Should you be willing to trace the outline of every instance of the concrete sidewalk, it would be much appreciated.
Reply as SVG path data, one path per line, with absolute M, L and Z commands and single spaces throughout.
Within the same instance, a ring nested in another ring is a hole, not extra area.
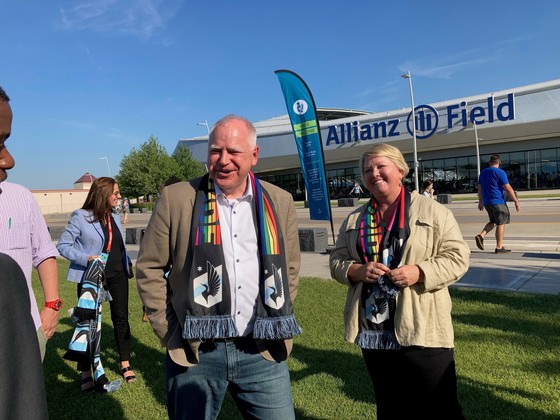
M 510 254 L 502 255 L 471 249 L 470 267 L 467 273 L 456 283 L 451 287 L 465 287 L 496 290 L 554 294 L 560 294 L 560 252 L 547 253 L 524 251 L 514 251 Z M 323 253 L 302 252 L 301 277 L 317 277 L 327 279 L 331 279 L 329 264 L 329 254 Z M 135 261 L 138 254 L 139 245 L 126 245 L 131 258 Z
M 506 227 L 505 246 L 512 250 L 511 254 L 497 255 L 493 252 L 495 244 L 493 233 L 487 236 L 485 243 L 486 251 L 481 251 L 476 247 L 474 238 L 487 221 L 486 213 L 477 211 L 477 204 L 475 200 L 457 202 L 445 205 L 452 211 L 459 223 L 462 233 L 472 252 L 469 271 L 452 287 L 467 287 L 498 290 L 556 294 L 560 294 L 560 199 L 556 198 L 546 199 L 521 199 L 522 210 L 518 214 L 512 209 L 512 223 Z M 329 258 L 328 254 L 303 252 L 300 276 L 330 279 Z M 327 229 L 329 246 L 334 245 L 330 223 L 309 220 L 309 209 L 297 208 L 299 228 L 322 227 Z M 58 238 L 59 233 L 67 223 L 70 215 L 48 215 L 46 219 L 54 238 Z M 336 207 L 332 209 L 334 230 L 337 234 L 340 225 L 352 208 L 340 208 Z M 123 227 L 144 228 L 149 220 L 150 214 L 130 214 L 130 223 Z M 126 245 L 131 257 L 135 261 L 139 250 L 139 245 Z
M 474 288 L 539 293 L 560 294 L 560 253 L 546 253 L 516 252 L 506 255 L 498 255 L 473 251 L 469 270 L 453 287 L 469 287 Z M 331 278 L 327 254 L 311 253 L 302 253 L 302 267 L 299 275 L 312 277 Z
M 495 241 L 493 232 L 485 238 L 485 251 L 479 250 L 476 246 L 474 239 L 487 221 L 486 212 L 478 212 L 476 200 L 458 202 L 444 205 L 453 212 L 459 224 L 464 237 L 471 250 L 470 267 L 468 271 L 453 287 L 468 287 L 472 288 L 554 294 L 560 294 L 560 200 L 556 198 L 540 199 L 521 199 L 521 212 L 517 213 L 512 208 L 512 223 L 506 227 L 505 247 L 513 251 L 509 254 L 494 254 Z M 302 263 L 301 276 L 311 276 L 331 279 L 327 254 L 302 253 Z M 333 219 L 336 234 L 341 222 L 352 209 L 333 208 Z M 300 227 L 307 225 L 319 226 L 316 221 L 302 222 L 308 213 L 307 209 L 298 209 L 298 220 Z M 333 244 L 330 226 L 327 222 L 318 222 L 329 231 L 329 246 Z

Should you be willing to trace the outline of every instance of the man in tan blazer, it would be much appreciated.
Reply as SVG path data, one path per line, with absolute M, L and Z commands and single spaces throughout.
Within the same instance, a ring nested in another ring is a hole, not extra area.
M 293 336 L 299 333 L 291 305 L 296 296 L 299 279 L 300 255 L 296 212 L 292 195 L 270 183 L 258 181 L 249 170 L 257 163 L 259 150 L 256 144 L 256 130 L 250 122 L 241 117 L 230 115 L 218 121 L 210 133 L 207 165 L 210 176 L 168 186 L 164 189 L 144 235 L 137 263 L 137 287 L 155 333 L 167 350 L 166 377 L 168 413 L 170 418 L 216 418 L 228 387 L 244 416 L 290 419 L 294 417 L 288 368 L 285 361 L 291 352 Z M 261 236 L 266 229 L 260 229 L 265 206 L 281 239 L 273 277 L 269 270 Z M 262 337 L 260 323 L 279 322 L 287 318 L 292 322 L 287 333 L 282 323 L 274 337 Z M 205 240 L 214 241 L 211 248 L 202 248 L 199 244 Z M 219 221 L 206 218 L 219 215 Z M 272 204 L 260 206 L 259 202 Z

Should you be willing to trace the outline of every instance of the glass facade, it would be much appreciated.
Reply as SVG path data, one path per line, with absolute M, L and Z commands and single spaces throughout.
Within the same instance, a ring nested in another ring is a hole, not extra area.
M 355 181 L 361 182 L 361 177 L 359 173 L 359 168 L 357 167 L 327 170 L 327 177 L 329 184 L 330 199 L 334 199 L 346 197 L 350 197 L 350 193 Z M 259 179 L 272 183 L 284 189 L 292 194 L 295 201 L 302 201 L 306 199 L 305 194 L 305 185 L 302 173 L 297 173 L 272 175 L 262 174 L 258 174 Z M 361 185 L 363 191 L 367 192 L 363 185 Z
M 285 174 L 279 175 L 264 175 L 258 174 L 259 179 L 266 181 L 278 186 L 291 193 L 295 201 L 301 201 L 305 200 L 305 185 L 302 172 L 298 172 L 296 173 Z
M 502 162 L 500 168 L 505 171 L 512 186 L 515 190 L 560 189 L 560 147 L 512 152 L 497 152 L 500 156 Z M 472 193 L 477 191 L 477 168 L 476 155 L 450 158 L 419 160 L 419 186 L 426 180 L 432 180 L 436 193 Z M 356 179 L 362 184 L 359 169 L 354 161 L 352 167 L 332 169 L 327 169 L 331 200 L 348 196 Z M 305 187 L 302 174 L 299 172 L 280 175 L 259 174 L 259 178 L 270 182 L 292 193 L 295 200 L 305 200 Z M 480 166 L 481 170 L 485 168 L 490 158 L 490 154 L 480 154 Z M 411 170 L 406 180 L 410 186 L 414 186 L 414 171 Z M 410 168 L 413 168 L 413 162 L 408 162 Z M 363 190 L 367 193 L 366 189 L 362 186 Z

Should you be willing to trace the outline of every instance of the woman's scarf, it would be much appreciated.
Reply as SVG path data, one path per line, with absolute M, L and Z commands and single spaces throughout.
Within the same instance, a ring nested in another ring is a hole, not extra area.
M 95 259 L 90 261 L 82 279 L 82 286 L 77 306 L 71 309 L 70 314 L 73 321 L 77 323 L 67 351 L 63 357 L 64 359 L 83 363 L 90 363 L 93 368 L 93 377 L 96 382 L 102 382 L 107 380 L 104 377 L 105 373 L 100 358 L 100 342 L 101 334 L 102 302 L 111 299 L 105 283 L 104 266 L 103 262 L 99 259 Z
M 392 269 L 400 266 L 405 243 L 409 236 L 408 213 L 410 202 L 410 194 L 402 185 L 392 221 L 388 227 L 383 226 L 378 208 L 378 204 L 373 197 L 367 206 L 360 223 L 360 232 L 358 240 L 358 251 L 361 256 L 363 264 L 371 261 L 380 262 Z M 396 297 L 400 290 L 392 281 L 384 276 L 380 276 L 377 283 L 363 283 L 360 302 L 359 319 L 359 333 L 355 343 L 361 348 L 396 350 L 400 347 L 396 339 L 394 331 L 394 316 L 396 305 Z
M 183 333 L 183 339 L 193 339 L 227 338 L 239 336 L 231 312 L 230 286 L 222 249 L 219 217 L 214 184 L 209 176 L 205 174 L 197 190 L 192 218 L 191 239 L 192 261 L 190 275 L 187 281 L 187 307 Z M 301 333 L 301 329 L 295 319 L 288 284 L 288 273 L 285 260 L 283 238 L 274 206 L 268 194 L 253 173 L 250 174 L 253 191 L 254 220 L 258 243 L 260 271 L 256 318 L 253 331 L 254 338 L 272 340 L 290 338 Z
M 91 365 L 93 370 L 93 376 L 98 392 L 114 392 L 120 387 L 122 380 L 108 381 L 100 357 L 100 349 L 102 318 L 102 302 L 113 300 L 107 286 L 105 273 L 107 257 L 111 249 L 112 235 L 111 218 L 107 215 L 107 221 L 109 228 L 108 243 L 105 250 L 100 258 L 95 258 L 89 262 L 81 281 L 81 289 L 77 305 L 69 311 L 70 318 L 77 324 L 69 344 L 68 349 L 63 358 L 67 360 L 75 361 L 85 365 Z

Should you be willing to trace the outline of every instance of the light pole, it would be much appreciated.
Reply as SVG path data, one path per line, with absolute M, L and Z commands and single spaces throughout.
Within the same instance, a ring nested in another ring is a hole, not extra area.
M 478 178 L 480 175 L 481 170 L 480 169 L 480 159 L 479 144 L 479 140 L 483 140 L 484 139 L 478 137 L 477 126 L 477 124 L 474 118 L 472 118 L 471 122 L 473 125 L 474 132 L 475 138 L 476 151 L 477 169 L 477 181 L 478 183 Z M 470 115 L 470 109 L 466 107 L 467 114 Z
M 410 70 L 405 74 L 401 75 L 402 78 L 408 79 L 409 85 L 411 102 L 412 124 L 413 145 L 414 153 L 414 165 L 415 187 L 416 191 L 419 192 L 418 166 L 417 149 L 416 129 L 415 110 L 414 99 L 413 95 L 412 80 Z
M 196 125 L 205 126 L 206 126 L 207 130 L 207 133 L 210 134 L 210 131 L 209 126 L 207 120 L 203 121 L 205 122 L 200 122 L 196 123 Z
M 109 177 L 111 177 L 111 173 L 108 160 L 106 156 L 102 157 L 101 157 L 98 159 L 105 160 L 107 165 Z
M 477 181 L 478 183 L 478 178 L 480 175 L 481 170 L 480 169 L 480 162 L 479 143 L 479 139 L 477 131 L 477 125 L 476 121 L 473 120 L 473 124 L 475 137 L 476 150 L 477 168 Z

